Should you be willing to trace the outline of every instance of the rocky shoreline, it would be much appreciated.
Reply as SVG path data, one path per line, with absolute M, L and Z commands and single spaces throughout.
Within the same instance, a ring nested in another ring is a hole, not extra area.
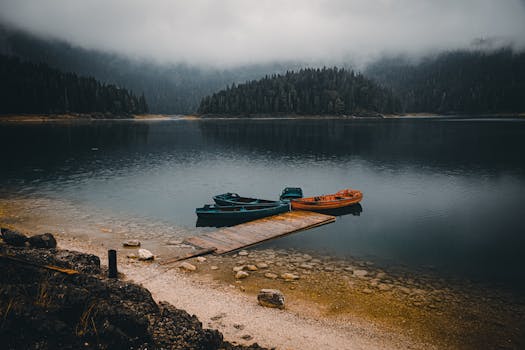
M 203 328 L 202 324 L 196 317 L 165 302 L 156 303 L 147 289 L 135 284 L 105 277 L 105 273 L 97 256 L 80 252 L 56 249 L 56 244 L 38 248 L 33 244 L 22 244 L 23 235 L 2 228 L 3 241 L 0 245 L 0 319 L 0 342 L 5 349 L 204 349 L 265 349 L 255 344 L 249 346 L 235 345 L 223 340 L 222 334 L 216 330 Z

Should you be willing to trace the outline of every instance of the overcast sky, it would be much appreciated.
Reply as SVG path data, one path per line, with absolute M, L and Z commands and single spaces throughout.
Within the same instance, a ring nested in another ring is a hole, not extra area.
M 185 62 L 197 64 L 226 65 L 261 63 L 272 61 L 308 61 L 339 62 L 350 59 L 361 61 L 383 54 L 403 54 L 416 55 L 448 49 L 471 47 L 476 39 L 488 40 L 498 45 L 511 44 L 520 49 L 525 48 L 525 0 L 519 0 L 267 0 L 54 0 L 0 0 L 0 21 L 29 31 L 44 37 L 62 39 L 81 47 L 121 53 L 139 58 L 154 59 L 161 62 Z

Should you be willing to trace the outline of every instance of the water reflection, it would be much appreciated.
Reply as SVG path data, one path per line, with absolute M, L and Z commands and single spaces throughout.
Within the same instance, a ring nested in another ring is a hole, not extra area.
M 289 185 L 303 187 L 305 197 L 351 187 L 361 190 L 365 195 L 361 205 L 331 214 L 340 216 L 335 223 L 268 242 L 265 246 L 312 250 L 334 255 L 362 257 L 380 264 L 433 265 L 440 274 L 451 274 L 495 282 L 514 287 L 525 284 L 523 266 L 522 202 L 525 195 L 525 123 L 424 120 L 333 121 L 303 120 L 229 121 L 205 120 L 146 123 L 126 122 L 107 122 L 30 125 L 0 125 L 2 170 L 0 174 L 0 196 L 5 192 L 23 195 L 27 193 L 62 199 L 107 212 L 162 222 L 194 232 L 210 230 L 200 226 L 208 223 L 195 222 L 195 208 L 209 201 L 211 195 L 228 192 L 249 193 L 258 198 L 278 199 L 282 189 Z M 366 205 L 366 215 L 359 215 Z

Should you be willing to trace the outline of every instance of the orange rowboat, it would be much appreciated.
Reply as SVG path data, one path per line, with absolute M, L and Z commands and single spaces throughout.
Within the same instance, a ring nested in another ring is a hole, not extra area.
M 308 210 L 312 211 L 336 209 L 356 204 L 362 200 L 363 196 L 361 191 L 350 189 L 345 189 L 333 194 L 302 198 L 292 199 L 291 202 L 292 209 L 299 210 Z

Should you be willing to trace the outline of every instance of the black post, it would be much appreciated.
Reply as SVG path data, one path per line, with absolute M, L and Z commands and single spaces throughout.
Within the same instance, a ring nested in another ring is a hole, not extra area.
M 108 266 L 109 264 L 108 277 L 111 278 L 117 278 L 117 254 L 116 250 L 110 249 L 112 250 L 108 250 Z

